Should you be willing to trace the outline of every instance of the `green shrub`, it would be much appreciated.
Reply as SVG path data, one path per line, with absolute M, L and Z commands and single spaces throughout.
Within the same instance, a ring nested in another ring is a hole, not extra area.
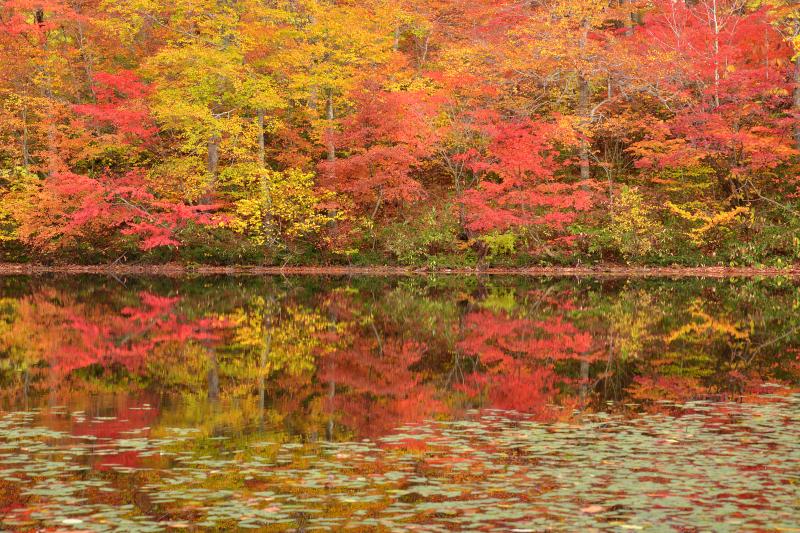
M 432 208 L 418 217 L 405 222 L 392 224 L 384 228 L 382 232 L 384 246 L 387 252 L 393 255 L 399 263 L 406 265 L 420 265 L 432 260 L 436 261 L 435 256 L 452 254 L 458 250 L 458 225 L 452 211 L 448 206 L 437 208 Z
M 512 256 L 516 251 L 517 235 L 509 230 L 508 232 L 499 233 L 497 232 L 482 236 L 477 238 L 487 246 L 487 258 L 492 259 L 503 256 Z
M 256 244 L 227 228 L 214 227 L 190 224 L 181 233 L 182 246 L 178 249 L 177 254 L 181 261 L 187 263 L 224 265 L 269 263 L 273 260 L 265 246 Z M 148 251 L 144 261 L 153 262 L 162 262 L 176 259 L 174 250 L 170 249 Z
M 663 231 L 663 227 L 653 215 L 652 208 L 646 205 L 644 198 L 637 188 L 625 186 L 622 190 L 611 216 L 611 225 L 609 229 L 609 236 L 621 255 L 627 260 L 643 257 L 653 251 Z

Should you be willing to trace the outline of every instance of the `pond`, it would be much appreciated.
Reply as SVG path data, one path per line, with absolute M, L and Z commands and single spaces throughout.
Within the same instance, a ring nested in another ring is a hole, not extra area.
M 397 531 L 784 531 L 800 529 L 800 284 L 791 279 L 608 279 L 496 277 L 201 277 L 184 279 L 46 276 L 0 278 L 0 531 L 340 530 Z

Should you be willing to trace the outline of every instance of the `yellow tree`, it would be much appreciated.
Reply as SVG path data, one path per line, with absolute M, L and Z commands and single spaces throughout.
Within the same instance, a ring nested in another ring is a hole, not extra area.
M 631 34 L 636 3 L 610 3 L 606 0 L 549 0 L 532 7 L 524 6 L 520 23 L 509 31 L 510 46 L 503 50 L 504 63 L 515 76 L 516 87 L 514 92 L 522 92 L 527 95 L 526 108 L 528 112 L 550 112 L 565 113 L 572 123 L 578 142 L 578 154 L 581 180 L 591 180 L 592 129 L 604 116 L 606 108 L 628 96 L 635 66 L 624 39 L 616 29 L 625 28 L 623 36 Z
M 281 376 L 297 379 L 310 380 L 311 375 L 316 371 L 319 357 L 335 351 L 337 344 L 330 342 L 330 337 L 337 337 L 345 331 L 346 324 L 337 323 L 324 316 L 320 311 L 297 305 L 288 305 L 278 300 L 257 297 L 225 317 L 235 327 L 231 347 L 236 356 L 223 360 L 223 367 L 227 374 L 257 379 L 260 411 L 264 412 L 267 382 Z M 245 381 L 246 387 L 253 383 Z
M 288 80 L 290 93 L 294 99 L 304 99 L 316 119 L 314 124 L 317 137 L 325 146 L 328 160 L 336 159 L 336 148 L 332 134 L 336 126 L 337 115 L 348 105 L 346 94 L 364 76 L 374 75 L 376 71 L 388 58 L 392 51 L 395 40 L 395 30 L 393 25 L 379 9 L 380 4 L 373 2 L 356 3 L 325 0 L 308 0 L 293 3 L 291 25 L 286 34 L 292 44 L 272 59 L 282 64 Z
M 154 171 L 161 184 L 167 183 L 171 193 L 189 200 L 196 200 L 214 191 L 221 163 L 253 160 L 257 158 L 256 143 L 263 131 L 264 113 L 283 107 L 283 102 L 276 85 L 270 76 L 259 73 L 246 60 L 246 44 L 240 34 L 241 15 L 249 7 L 243 2 L 228 2 L 220 0 L 180 0 L 169 5 L 145 0 L 129 0 L 109 7 L 117 23 L 110 28 L 135 41 L 144 33 L 157 32 L 161 42 L 159 49 L 145 60 L 141 70 L 155 86 L 151 104 L 153 114 L 165 133 L 173 135 L 177 148 L 175 156 L 167 158 Z M 178 182 L 169 183 L 170 178 Z

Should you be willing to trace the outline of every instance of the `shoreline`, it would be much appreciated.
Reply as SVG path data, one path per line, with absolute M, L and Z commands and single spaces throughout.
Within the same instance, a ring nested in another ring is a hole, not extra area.
M 615 265 L 580 267 L 478 268 L 440 268 L 436 269 L 405 267 L 379 266 L 360 267 L 352 266 L 284 266 L 226 266 L 169 264 L 155 265 L 129 265 L 125 264 L 85 265 L 70 264 L 53 265 L 0 263 L 0 276 L 57 274 L 76 275 L 82 274 L 97 275 L 132 275 L 173 277 L 199 275 L 240 275 L 245 276 L 266 275 L 357 276 L 412 276 L 445 275 L 481 276 L 580 277 L 708 277 L 715 278 L 738 277 L 800 277 L 800 267 L 785 268 L 723 267 L 630 267 Z

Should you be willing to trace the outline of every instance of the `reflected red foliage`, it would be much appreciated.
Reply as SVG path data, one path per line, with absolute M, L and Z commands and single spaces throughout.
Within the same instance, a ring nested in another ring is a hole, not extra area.
M 474 357 L 484 369 L 486 373 L 476 371 L 468 374 L 459 388 L 471 396 L 484 396 L 487 400 L 485 407 L 511 409 L 533 414 L 544 419 L 551 419 L 563 416 L 557 404 L 567 405 L 573 402 L 558 397 L 565 385 L 581 384 L 580 378 L 571 378 L 556 370 L 556 361 L 581 361 L 586 365 L 598 358 L 600 354 L 592 352 L 593 339 L 591 334 L 581 330 L 572 323 L 557 315 L 539 320 L 512 317 L 505 314 L 481 310 L 468 313 L 465 322 L 466 333 L 457 346 L 464 354 Z
M 318 375 L 319 380 L 328 387 L 325 406 L 328 411 L 337 413 L 340 421 L 348 427 L 356 430 L 360 435 L 371 436 L 381 435 L 407 422 L 414 422 L 444 411 L 445 405 L 436 398 L 436 390 L 433 384 L 425 382 L 423 373 L 412 371 L 412 366 L 419 362 L 425 351 L 425 346 L 418 342 L 395 339 L 386 339 L 381 346 L 377 346 L 374 338 L 357 338 L 346 348 L 325 357 Z

